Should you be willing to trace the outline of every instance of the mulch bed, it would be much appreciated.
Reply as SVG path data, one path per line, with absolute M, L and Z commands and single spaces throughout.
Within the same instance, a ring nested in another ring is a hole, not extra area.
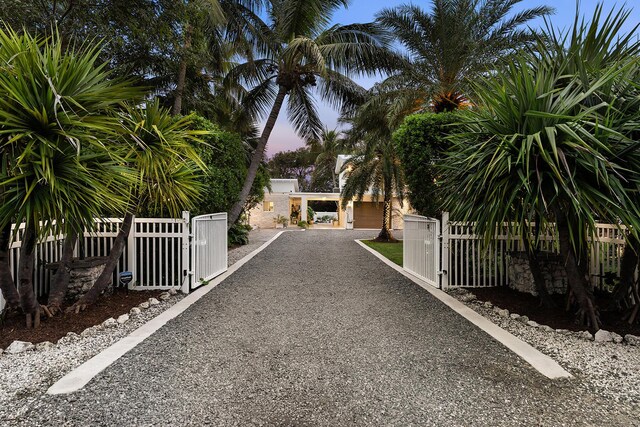
M 551 296 L 557 308 L 547 308 L 542 306 L 538 297 L 516 291 L 507 287 L 495 287 L 493 288 L 471 288 L 466 290 L 476 295 L 479 301 L 489 301 L 501 309 L 507 309 L 511 313 L 516 313 L 520 315 L 525 315 L 531 320 L 543 325 L 547 325 L 555 329 L 566 329 L 574 331 L 585 330 L 584 326 L 578 325 L 573 314 L 565 311 L 566 299 L 565 295 L 557 295 Z M 620 313 L 603 310 L 607 305 L 606 297 L 599 295 L 597 300 L 600 305 L 600 315 L 603 329 L 622 335 L 629 334 L 640 336 L 640 324 L 629 325 L 626 321 L 620 321 Z
M 37 343 L 46 341 L 55 342 L 69 332 L 79 333 L 89 327 L 100 324 L 105 320 L 111 317 L 116 318 L 120 315 L 128 313 L 131 308 L 152 297 L 157 298 L 161 291 L 132 291 L 128 293 L 121 291 L 104 295 L 93 305 L 80 314 L 70 313 L 60 314 L 51 318 L 43 316 L 41 326 L 37 329 L 26 329 L 24 316 L 18 312 L 9 314 L 0 325 L 0 348 L 5 349 L 15 340 Z

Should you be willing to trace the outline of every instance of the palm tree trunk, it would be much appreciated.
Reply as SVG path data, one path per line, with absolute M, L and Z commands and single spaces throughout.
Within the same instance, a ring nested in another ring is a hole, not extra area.
M 389 242 L 395 241 L 392 235 L 390 228 L 390 217 L 392 205 L 392 201 L 389 195 L 385 194 L 383 209 L 383 219 L 382 228 L 377 238 L 375 239 L 376 241 Z
M 92 288 L 79 299 L 70 309 L 77 313 L 83 310 L 88 306 L 96 302 L 101 293 L 113 282 L 113 273 L 124 250 L 133 222 L 134 217 L 132 213 L 127 213 L 124 218 L 119 231 L 115 239 L 107 260 L 103 271 L 94 284 Z
M 567 275 L 567 279 L 569 287 L 577 301 L 579 308 L 579 316 L 582 323 L 589 324 L 595 330 L 599 330 L 599 322 L 597 313 L 595 307 L 594 298 L 587 272 L 585 255 L 579 256 L 571 242 L 571 234 L 570 225 L 560 209 L 556 206 L 555 213 L 559 239 L 560 253 L 563 259 Z
M 33 275 L 35 260 L 35 250 L 37 238 L 34 225 L 27 224 L 24 232 L 20 254 L 19 270 L 18 274 L 19 278 L 19 286 L 20 302 L 22 309 L 26 316 L 26 324 L 29 329 L 32 325 L 32 320 L 35 327 L 39 327 L 40 321 L 40 308 L 33 287 Z
M 187 24 L 185 27 L 185 41 L 183 47 L 183 53 L 181 59 L 177 78 L 175 95 L 171 115 L 179 115 L 182 110 L 182 103 L 186 81 L 187 61 L 187 53 L 191 46 L 191 26 Z
M 0 230 L 0 290 L 6 302 L 6 306 L 10 309 L 15 309 L 20 306 L 20 298 L 12 276 L 10 264 L 10 248 L 11 224 L 9 223 Z
M 228 220 L 228 229 L 238 220 L 247 201 L 249 195 L 259 167 L 263 160 L 265 148 L 280 112 L 286 95 L 288 91 L 284 86 L 280 85 L 279 90 L 275 99 L 273 106 L 255 150 L 252 155 L 251 162 L 241 191 L 237 202 L 232 207 L 229 213 Z
M 79 234 L 71 230 L 65 239 L 64 243 L 62 256 L 56 273 L 53 278 L 48 299 L 48 307 L 51 313 L 54 314 L 59 311 L 66 295 L 70 278 L 70 271 L 68 267 L 73 257 L 74 250 Z

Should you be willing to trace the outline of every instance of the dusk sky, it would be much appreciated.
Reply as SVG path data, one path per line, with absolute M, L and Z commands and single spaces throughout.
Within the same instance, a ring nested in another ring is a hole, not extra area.
M 368 22 L 372 21 L 376 13 L 383 8 L 388 8 L 407 3 L 407 0 L 352 0 L 350 8 L 338 10 L 334 17 L 334 23 L 346 24 Z M 286 111 L 283 110 L 271 136 L 267 148 L 267 152 L 269 156 L 280 151 L 295 149 L 304 146 L 304 142 L 294 131 L 288 123 Z M 575 14 L 576 0 L 524 0 L 516 11 L 526 8 L 544 5 L 551 5 L 556 9 L 556 13 L 550 18 L 556 28 L 566 28 L 572 24 Z M 634 8 L 627 26 L 628 31 L 640 21 L 640 0 L 617 1 L 605 0 L 606 8 L 626 4 L 628 8 Z M 316 97 L 318 104 L 321 118 L 329 129 L 335 128 L 338 116 L 337 112 L 327 105 L 325 105 Z M 580 0 L 580 12 L 587 17 L 591 16 L 599 0 Z M 363 86 L 369 87 L 380 78 L 369 78 L 356 80 Z M 431 0 L 415 0 L 411 2 L 426 9 L 430 8 Z M 535 27 L 543 24 L 542 20 L 532 22 Z

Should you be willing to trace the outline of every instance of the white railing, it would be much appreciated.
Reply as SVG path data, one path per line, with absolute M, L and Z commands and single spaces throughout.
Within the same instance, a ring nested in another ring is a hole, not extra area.
M 510 252 L 524 251 L 524 245 L 520 237 L 507 233 L 506 227 L 498 232 L 488 250 L 481 244 L 480 237 L 474 234 L 474 223 L 450 221 L 448 213 L 443 214 L 440 239 L 441 255 L 439 261 L 439 268 L 443 273 L 441 287 L 445 288 L 456 287 L 467 287 L 471 288 L 501 286 L 508 285 L 508 260 Z M 596 235 L 590 241 L 590 275 L 593 285 L 597 287 L 604 287 L 604 274 L 609 273 L 619 274 L 620 263 L 625 244 L 624 231 L 612 224 L 597 224 Z M 426 257 L 427 253 L 416 241 L 423 240 L 424 231 L 414 230 L 416 221 L 428 221 L 428 218 L 411 215 L 404 218 L 409 221 L 410 227 L 405 226 L 404 236 L 405 242 L 404 262 L 414 263 L 422 257 Z M 539 231 L 540 250 L 558 254 L 558 243 L 554 228 L 550 227 Z M 411 264 L 405 269 L 413 271 L 419 270 L 421 264 Z M 414 273 L 421 277 L 421 273 Z
M 204 217 L 214 217 L 215 226 L 207 228 L 205 240 L 199 239 L 199 257 L 191 259 L 190 243 L 189 212 L 183 212 L 182 218 L 135 218 L 128 240 L 114 275 L 114 282 L 121 271 L 131 271 L 134 277 L 130 288 L 135 290 L 181 288 L 188 293 L 190 282 L 189 273 L 193 270 L 194 276 L 204 271 L 205 275 L 196 277 L 210 277 L 226 270 L 227 254 L 226 214 L 205 215 Z M 48 293 L 53 271 L 44 267 L 61 259 L 64 235 L 52 232 L 37 244 L 35 253 L 34 288 L 38 297 L 42 297 Z M 94 230 L 85 232 L 82 241 L 75 247 L 74 256 L 99 257 L 108 255 L 122 224 L 122 218 L 97 219 Z M 21 224 L 14 240 L 11 244 L 10 264 L 13 277 L 17 278 L 22 235 L 25 224 Z M 5 302 L 0 293 L 0 311 L 4 308 Z M 202 241 L 207 242 L 203 247 Z
M 439 287 L 439 282 L 438 278 L 440 257 L 439 252 L 440 245 L 439 238 L 440 233 L 439 220 L 415 215 L 404 215 L 403 263 L 404 270 L 424 280 L 432 286 Z
M 227 270 L 228 261 L 227 254 L 227 213 L 219 213 L 217 214 L 201 215 L 193 218 L 192 223 L 193 236 L 192 245 L 192 257 L 194 268 L 193 267 L 191 286 L 193 288 L 199 287 L 211 279 Z

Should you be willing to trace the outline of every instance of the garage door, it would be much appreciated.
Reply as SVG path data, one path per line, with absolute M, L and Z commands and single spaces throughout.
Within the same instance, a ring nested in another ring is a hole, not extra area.
M 355 202 L 354 207 L 353 222 L 354 228 L 364 228 L 379 229 L 382 227 L 383 203 L 363 202 Z

